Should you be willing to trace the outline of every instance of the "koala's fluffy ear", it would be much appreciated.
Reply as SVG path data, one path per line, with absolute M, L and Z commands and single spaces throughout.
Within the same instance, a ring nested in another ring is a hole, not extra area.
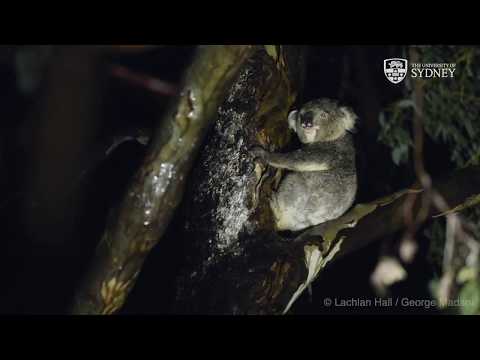
M 350 108 L 346 107 L 341 107 L 340 109 L 344 115 L 345 116 L 341 119 L 344 125 L 345 130 L 349 131 L 350 132 L 355 132 L 355 123 L 358 118 L 358 117 Z
M 295 131 L 296 131 L 296 121 L 298 114 L 298 110 L 292 110 L 288 115 L 288 120 L 289 128 Z

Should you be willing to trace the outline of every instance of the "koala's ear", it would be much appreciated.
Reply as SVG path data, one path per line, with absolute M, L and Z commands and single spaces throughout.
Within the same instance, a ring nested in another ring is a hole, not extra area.
M 298 114 L 298 110 L 292 110 L 288 115 L 288 120 L 289 128 L 295 131 L 296 131 L 296 122 Z
M 350 132 L 355 132 L 355 123 L 358 118 L 358 117 L 353 111 L 353 110 L 348 107 L 341 107 L 340 109 L 344 115 L 342 119 L 343 124 L 345 129 L 346 130 Z

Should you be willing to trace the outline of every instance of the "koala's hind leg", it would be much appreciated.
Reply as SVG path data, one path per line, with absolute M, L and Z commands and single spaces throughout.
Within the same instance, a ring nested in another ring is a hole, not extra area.
M 304 207 L 306 199 L 302 192 L 304 191 L 303 186 L 303 179 L 295 174 L 289 174 L 281 183 L 277 193 L 272 194 L 270 201 L 270 206 L 274 215 L 277 231 L 284 231 L 286 230 L 295 231 L 301 230 L 309 226 L 306 222 L 307 218 L 302 210 Z
M 270 206 L 274 215 L 274 217 L 277 231 L 291 230 L 292 225 L 293 225 L 291 220 L 288 214 L 288 209 L 281 205 L 275 193 L 270 200 Z

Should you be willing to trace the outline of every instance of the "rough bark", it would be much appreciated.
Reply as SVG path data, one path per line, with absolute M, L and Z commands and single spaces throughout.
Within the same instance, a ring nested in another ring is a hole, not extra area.
M 263 243 L 266 237 L 275 236 L 271 211 L 268 205 L 268 197 L 282 173 L 256 164 L 248 151 L 252 146 L 260 145 L 272 151 L 287 147 L 291 138 L 286 119 L 289 111 L 302 87 L 305 49 L 301 47 L 287 46 L 278 47 L 266 46 L 264 52 L 258 52 L 241 72 L 240 76 L 230 89 L 226 100 L 219 109 L 217 120 L 207 138 L 207 142 L 195 166 L 185 205 L 185 228 L 182 235 L 186 243 L 185 266 L 178 281 L 175 312 L 190 313 L 223 313 L 228 314 L 245 313 L 252 303 L 251 299 L 245 297 L 258 281 L 258 272 L 272 264 L 270 257 L 265 259 L 262 253 L 249 246 Z
M 229 85 L 234 79 L 245 60 L 250 56 L 255 47 L 238 45 L 236 46 L 205 46 L 200 48 L 184 79 L 181 93 L 176 101 L 166 112 L 156 131 L 144 162 L 136 174 L 119 208 L 112 212 L 103 237 L 98 247 L 89 272 L 76 295 L 72 312 L 76 314 L 110 314 L 120 309 L 133 286 L 147 254 L 162 236 L 176 208 L 181 200 L 186 178 L 198 149 L 208 128 L 212 121 Z

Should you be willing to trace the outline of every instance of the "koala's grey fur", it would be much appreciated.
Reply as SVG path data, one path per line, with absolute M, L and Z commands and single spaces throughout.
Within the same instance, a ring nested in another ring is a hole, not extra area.
M 270 204 L 275 216 L 277 230 L 285 230 L 298 231 L 337 218 L 350 208 L 353 203 L 357 188 L 357 178 L 355 164 L 355 152 L 351 132 L 354 128 L 356 116 L 349 108 L 338 106 L 335 101 L 327 99 L 319 99 L 307 103 L 298 111 L 292 111 L 288 117 L 289 126 L 296 132 L 303 145 L 301 149 L 288 153 L 271 153 L 261 149 L 253 150 L 254 154 L 273 167 L 291 170 L 281 182 L 277 191 L 272 197 Z

